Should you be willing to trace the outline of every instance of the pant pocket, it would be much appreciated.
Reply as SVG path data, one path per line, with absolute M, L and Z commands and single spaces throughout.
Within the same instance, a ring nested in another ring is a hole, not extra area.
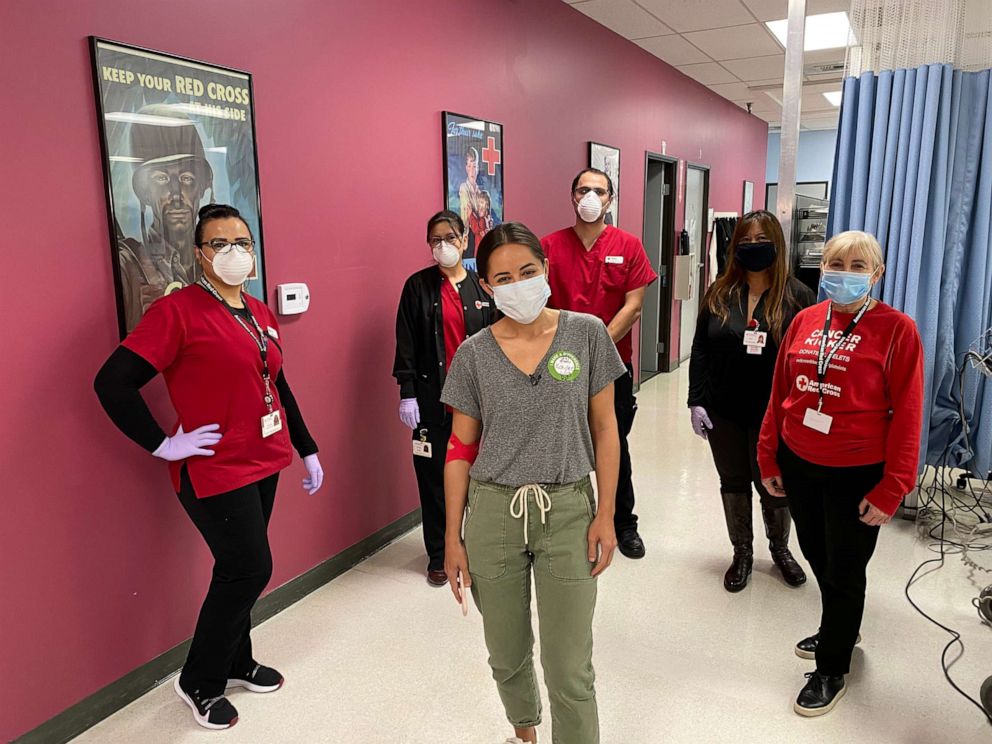
M 505 538 L 507 513 L 509 508 L 507 499 L 499 492 L 489 491 L 483 486 L 474 483 L 470 488 L 470 513 L 465 525 L 465 545 L 469 561 L 469 570 L 473 577 L 493 580 L 502 577 L 506 572 L 507 568 Z
M 590 575 L 594 564 L 588 561 L 588 533 L 595 509 L 591 485 L 570 491 L 565 491 L 552 496 L 552 510 L 549 515 L 546 531 L 547 549 L 550 574 L 557 579 L 569 581 L 590 581 L 595 579 Z

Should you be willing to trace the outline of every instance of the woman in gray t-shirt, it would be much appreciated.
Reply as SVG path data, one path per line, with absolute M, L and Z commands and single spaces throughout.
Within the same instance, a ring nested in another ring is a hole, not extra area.
M 548 264 L 536 236 L 522 224 L 510 222 L 489 231 L 477 252 L 478 274 L 504 318 L 467 340 L 455 355 L 441 397 L 453 410 L 453 432 L 445 468 L 446 526 L 445 568 L 457 600 L 463 601 L 459 580 L 469 588 L 482 615 L 491 668 L 515 737 L 507 742 L 534 742 L 542 715 L 533 662 L 530 604 L 532 580 L 535 584 L 542 645 L 542 661 L 551 705 L 555 740 L 578 744 L 599 744 L 599 728 L 592 662 L 592 622 L 596 599 L 596 577 L 609 566 L 617 543 L 613 521 L 619 457 L 619 436 L 613 406 L 613 381 L 627 372 L 603 323 L 592 315 L 546 309 L 550 289 L 546 279 Z M 595 469 L 599 500 L 597 507 L 589 474 Z

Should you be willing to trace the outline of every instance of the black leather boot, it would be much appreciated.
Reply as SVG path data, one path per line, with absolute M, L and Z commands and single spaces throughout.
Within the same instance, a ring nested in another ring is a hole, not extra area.
M 753 540 L 751 495 L 747 493 L 723 493 L 722 497 L 729 536 L 734 549 L 734 558 L 724 577 L 724 586 L 727 591 L 737 593 L 745 588 L 751 575 L 753 563 Z
M 786 583 L 792 586 L 799 586 L 807 582 L 807 577 L 802 568 L 790 552 L 788 545 L 791 522 L 790 514 L 787 507 L 769 507 L 762 505 L 762 511 L 771 554 L 774 564 L 779 568 Z

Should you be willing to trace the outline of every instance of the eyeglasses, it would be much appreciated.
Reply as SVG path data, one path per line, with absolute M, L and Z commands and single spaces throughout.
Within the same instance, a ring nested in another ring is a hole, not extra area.
M 217 239 L 200 244 L 200 247 L 208 246 L 218 255 L 227 255 L 231 250 L 236 249 L 240 252 L 246 254 L 252 254 L 254 250 L 254 242 L 250 239 L 240 239 L 233 242 L 229 242 L 221 239 Z
M 601 197 L 608 196 L 609 192 L 607 189 L 586 187 L 579 187 L 575 189 L 574 194 L 578 196 L 583 197 L 589 193 L 592 192 Z
M 433 248 L 439 248 L 443 242 L 452 243 L 457 243 L 461 237 L 454 233 L 450 233 L 442 237 L 437 237 L 429 238 L 428 241 L 429 245 Z

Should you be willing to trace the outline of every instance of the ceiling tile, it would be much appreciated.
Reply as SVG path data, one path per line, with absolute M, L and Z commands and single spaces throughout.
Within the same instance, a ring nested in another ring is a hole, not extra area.
M 630 0 L 590 0 L 572 7 L 626 38 L 633 39 L 671 34 L 673 31 Z
M 677 34 L 641 39 L 634 42 L 639 46 L 672 65 L 683 65 L 711 61 L 709 57 Z
M 695 64 L 684 66 L 678 66 L 677 69 L 692 78 L 705 85 L 708 85 L 733 82 L 738 82 L 733 75 L 718 64 L 714 62 L 709 63 Z
M 804 53 L 804 65 L 815 64 L 822 64 L 834 62 L 844 63 L 846 58 L 846 48 L 834 48 L 836 49 L 817 50 Z
M 801 123 L 803 128 L 809 130 L 826 130 L 837 129 L 839 124 L 839 117 L 835 117 L 828 118 L 814 118 L 808 119 L 804 118 Z
M 749 90 L 746 83 L 726 83 L 720 84 L 709 85 L 710 89 L 727 99 L 736 102 L 754 101 L 754 93 Z
M 752 57 L 782 53 L 782 49 L 761 24 L 752 23 L 744 25 L 693 32 L 684 35 L 686 39 L 716 60 L 725 60 Z
M 802 100 L 802 111 L 803 115 L 808 113 L 823 112 L 831 113 L 837 111 L 837 107 L 833 106 L 820 92 L 810 92 L 804 89 Z
M 749 23 L 754 21 L 752 16 L 739 0 L 707 0 L 703 2 L 696 0 L 637 0 L 640 5 L 678 32 L 702 30 Z
M 784 19 L 788 17 L 788 0 L 741 0 L 759 21 L 771 21 Z M 844 11 L 850 12 L 851 0 L 807 0 L 806 15 L 815 15 L 829 12 Z
M 753 80 L 782 79 L 784 75 L 785 54 L 776 54 L 776 55 L 730 60 L 723 62 L 723 66 L 732 71 L 734 75 L 742 80 Z

